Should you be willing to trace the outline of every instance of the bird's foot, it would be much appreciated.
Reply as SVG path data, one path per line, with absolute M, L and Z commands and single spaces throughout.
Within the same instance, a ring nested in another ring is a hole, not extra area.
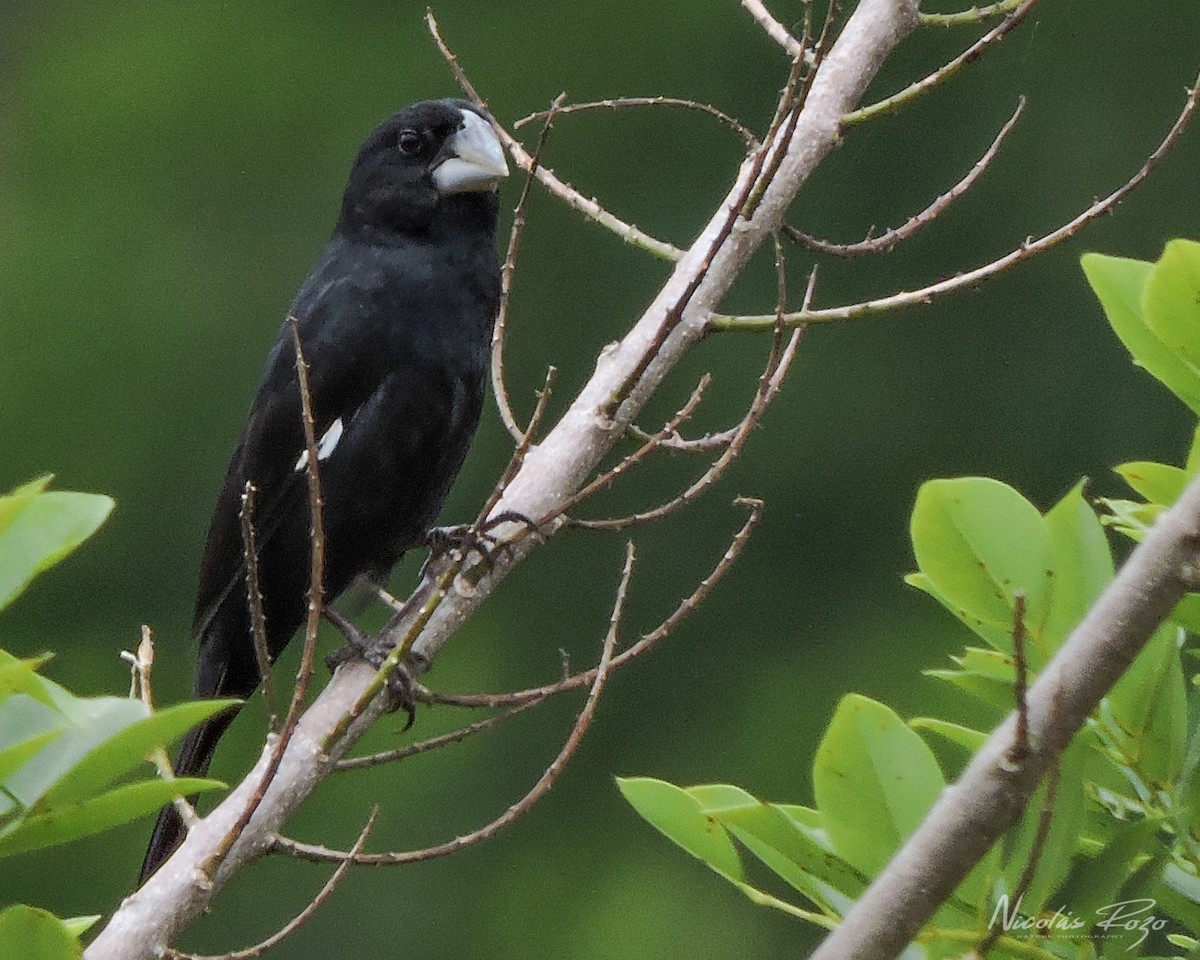
M 490 532 L 497 527 L 508 522 L 523 524 L 533 535 L 540 533 L 538 525 L 527 516 L 513 511 L 506 511 L 491 518 L 481 526 L 463 525 L 431 528 L 423 539 L 423 544 L 430 549 L 430 560 L 456 550 L 465 557 L 472 553 L 477 553 L 485 563 L 491 563 L 498 554 L 512 556 L 512 544 L 509 540 L 501 541 Z
M 323 612 L 326 618 L 345 637 L 346 643 L 326 657 L 326 663 L 330 670 L 353 659 L 361 659 L 377 670 L 383 666 L 390 653 L 390 648 L 364 633 L 337 611 L 327 607 Z M 390 700 L 389 711 L 403 709 L 408 718 L 403 730 L 407 731 L 414 724 L 416 711 L 416 683 L 410 670 L 402 663 L 396 665 L 388 677 L 387 686 Z

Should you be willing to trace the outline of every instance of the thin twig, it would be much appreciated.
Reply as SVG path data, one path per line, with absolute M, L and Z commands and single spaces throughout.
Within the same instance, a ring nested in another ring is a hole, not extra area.
M 542 390 L 538 393 L 535 407 L 528 424 L 520 434 L 517 446 L 477 516 L 472 528 L 478 529 L 483 525 L 496 505 L 504 494 L 508 484 L 520 469 L 543 420 L 558 369 L 552 365 L 547 368 L 547 372 Z
M 571 525 L 590 529 L 621 530 L 633 525 L 660 519 L 693 502 L 720 479 L 740 454 L 755 427 L 759 424 L 767 408 L 777 395 L 797 353 L 804 331 L 803 327 L 796 327 L 785 348 L 781 349 L 786 305 L 786 282 L 781 248 L 776 237 L 777 305 L 775 331 L 768 359 L 757 385 L 755 394 L 744 417 L 731 431 L 720 455 L 699 478 L 673 499 L 649 510 L 619 518 L 599 519 L 571 519 Z M 815 287 L 816 269 L 810 272 L 803 303 L 810 303 Z
M 1008 754 L 1009 761 L 1015 766 L 1024 763 L 1029 753 L 1029 728 L 1027 694 L 1028 686 L 1028 663 L 1026 653 L 1026 636 L 1025 623 L 1026 599 L 1023 591 L 1017 591 L 1013 596 L 1014 605 L 1012 635 L 1014 651 L 1014 694 L 1017 719 L 1013 743 Z
M 973 7 L 967 10 L 953 13 L 919 13 L 920 23 L 926 26 L 943 26 L 947 27 L 963 25 L 973 25 L 998 16 L 1002 16 L 1008 13 L 1018 6 L 1021 0 L 997 0 L 999 1 L 983 7 Z
M 310 573 L 307 616 L 300 664 L 293 693 L 282 729 L 276 738 L 265 770 L 238 819 L 204 866 L 204 872 L 210 876 L 239 837 L 261 803 L 277 771 L 300 718 L 313 672 L 317 635 L 320 623 L 324 597 L 325 541 L 323 510 L 316 432 L 308 374 L 308 365 L 304 358 L 297 319 L 289 314 L 286 322 L 290 329 L 294 351 L 300 401 L 300 410 L 307 453 L 305 466 L 310 517 Z
M 518 819 L 549 791 L 559 774 L 575 753 L 594 715 L 599 698 L 610 671 L 624 609 L 635 557 L 634 545 L 631 541 L 627 546 L 626 556 L 601 654 L 588 696 L 567 739 L 556 757 L 525 796 L 484 827 L 455 839 L 423 850 L 366 854 L 328 850 L 325 846 L 305 844 L 283 837 L 277 837 L 272 849 L 295 857 L 322 862 L 334 860 L 373 865 L 396 865 L 433 859 L 452 854 L 490 838 Z
M 1051 765 L 1046 774 L 1046 792 L 1040 812 L 1035 835 L 1022 874 L 1009 899 L 1010 904 L 1018 905 L 1031 886 L 1042 858 L 1052 822 L 1060 779 L 1060 765 L 1056 762 Z M 975 949 L 972 956 L 974 960 L 984 960 L 1006 929 L 1004 924 L 992 924 L 988 933 Z
M 979 60 L 986 49 L 1000 41 L 1024 20 L 1038 0 L 1025 0 L 1010 16 L 953 59 L 937 70 L 900 91 L 879 101 L 846 114 L 842 119 L 843 124 L 852 125 L 895 110 L 902 105 L 922 95 L 959 72 L 962 68 Z
M 826 50 L 825 43 L 836 8 L 836 0 L 831 0 L 827 13 L 820 41 L 814 49 L 811 69 L 805 71 L 806 61 L 802 56 L 795 58 L 777 104 L 775 113 L 764 139 L 764 146 L 757 151 L 754 175 L 748 180 L 746 191 L 737 206 L 739 217 L 750 219 L 774 177 L 779 165 L 788 152 L 796 124 L 820 62 Z M 807 48 L 811 30 L 811 6 L 806 4 L 804 14 L 803 46 Z M 776 148 L 773 152 L 768 148 L 783 130 Z
M 698 607 L 737 561 L 762 516 L 763 501 L 750 498 L 737 498 L 733 503 L 748 508 L 750 515 L 734 535 L 719 561 L 689 596 L 680 601 L 675 610 L 655 628 L 613 659 L 610 671 L 615 671 L 643 655 L 671 634 L 686 617 Z M 434 704 L 476 708 L 498 708 L 536 701 L 587 685 L 595 680 L 596 668 L 591 668 L 553 683 L 534 688 L 498 694 L 455 694 L 425 690 L 422 698 Z
M 712 379 L 711 374 L 705 373 L 698 382 L 688 400 L 657 433 L 651 436 L 643 445 L 559 504 L 553 513 L 542 520 L 538 526 L 546 524 L 552 519 L 565 514 L 575 506 L 599 492 L 611 486 L 619 477 L 644 460 L 672 435 L 676 435 L 679 427 L 693 415 Z
M 367 820 L 356 841 L 323 886 L 306 906 L 290 921 L 269 937 L 249 947 L 218 955 L 204 955 L 185 953 L 168 948 L 163 955 L 170 960 L 254 960 L 276 946 L 307 923 L 331 896 L 361 852 L 380 808 L 376 804 L 371 810 Z
M 772 40 L 778 43 L 793 61 L 804 52 L 804 47 L 766 8 L 760 0 L 741 0 L 741 4 L 762 28 Z
M 502 421 L 510 434 L 519 445 L 522 441 L 523 434 L 516 422 L 504 378 L 504 364 L 503 360 L 509 303 L 515 268 L 515 259 L 526 220 L 526 212 L 530 189 L 554 120 L 567 94 L 561 93 L 552 101 L 550 110 L 544 114 L 544 121 L 516 207 L 508 245 L 501 273 L 501 293 L 499 307 L 494 323 L 491 344 L 491 376 L 493 391 Z
M 244 559 L 247 573 L 246 586 L 251 623 L 251 634 L 269 720 L 269 728 L 272 733 L 278 733 L 280 723 L 277 697 L 271 667 L 271 658 L 267 642 L 265 617 L 259 575 L 258 548 L 254 523 L 255 501 L 257 489 L 251 480 L 247 480 L 242 493 L 240 515 Z
M 609 230 L 627 243 L 645 250 L 663 259 L 674 261 L 680 259 L 683 253 L 678 247 L 652 237 L 633 224 L 624 222 L 603 208 L 595 198 L 587 198 L 568 183 L 560 179 L 548 168 L 541 166 L 536 171 L 536 178 L 548 191 L 591 220 Z M 432 11 L 427 10 L 426 21 L 440 52 L 469 99 L 481 106 L 485 104 L 445 42 Z M 496 132 L 518 166 L 525 170 L 531 170 L 533 158 L 515 138 L 493 121 Z
M 341 771 L 363 769 L 403 760 L 427 751 L 460 742 L 475 734 L 497 727 L 518 714 L 536 705 L 539 701 L 530 700 L 515 706 L 502 713 L 476 722 L 449 732 L 401 747 L 368 755 L 353 757 L 340 760 L 335 764 L 335 769 Z
M 1146 179 L 1178 141 L 1196 109 L 1200 83 L 1200 75 L 1188 91 L 1185 104 L 1164 139 L 1132 177 L 1110 195 L 1093 203 L 1072 220 L 1038 239 L 1025 242 L 1009 253 L 982 266 L 916 290 L 903 292 L 850 305 L 791 313 L 784 318 L 787 326 L 801 326 L 812 323 L 839 322 L 920 304 L 928 304 L 936 298 L 990 278 L 1077 235 L 1086 225 L 1108 213 Z M 775 315 L 735 316 L 712 314 L 708 326 L 711 331 L 760 331 L 774 329 Z
M 713 117 L 738 134 L 749 147 L 756 147 L 760 144 L 753 132 L 740 121 L 711 104 L 688 99 L 663 96 L 621 97 L 562 105 L 555 109 L 534 112 L 516 121 L 513 125 L 514 129 L 519 129 L 532 122 L 539 120 L 549 121 L 550 117 L 602 109 L 614 110 L 632 107 L 668 107 L 688 109 L 703 112 Z
M 686 309 L 707 278 L 713 263 L 741 220 L 752 220 L 752 212 L 760 203 L 784 156 L 789 152 L 800 114 L 823 51 L 819 46 L 814 58 L 814 68 L 802 78 L 798 60 L 794 63 L 773 120 L 760 148 L 752 153 L 747 162 L 748 169 L 737 192 L 723 210 L 700 267 L 692 272 L 684 288 L 665 311 L 652 339 L 627 374 L 619 389 L 611 393 L 600 413 L 612 418 L 633 392 L 682 320 Z M 835 5 L 831 0 L 830 15 L 826 22 L 827 29 Z
M 147 625 L 142 625 L 137 652 L 121 651 L 121 658 L 131 665 L 131 684 L 130 697 L 137 697 L 150 711 L 154 709 L 152 682 L 154 655 L 153 630 Z M 148 758 L 155 767 L 160 778 L 169 781 L 177 779 L 169 756 L 165 748 L 159 747 L 150 753 Z M 197 821 L 198 817 L 192 804 L 183 796 L 172 797 L 172 803 L 185 826 L 190 829 Z
M 788 238 L 811 251 L 849 258 L 860 255 L 889 252 L 924 226 L 930 224 L 949 207 L 951 203 L 969 190 L 992 162 L 1004 140 L 1012 130 L 1022 113 L 1026 102 L 1022 95 L 1012 116 L 1003 126 L 984 155 L 977 161 L 966 175 L 948 191 L 940 195 L 927 207 L 899 227 L 889 230 L 877 237 L 870 237 L 856 243 L 838 244 L 812 237 L 786 224 L 782 229 Z

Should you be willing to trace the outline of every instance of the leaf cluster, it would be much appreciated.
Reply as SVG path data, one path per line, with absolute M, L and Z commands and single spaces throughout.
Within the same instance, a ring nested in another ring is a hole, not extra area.
M 980 862 L 914 941 L 905 957 L 959 957 L 972 950 L 1004 958 L 1200 956 L 1200 703 L 1194 669 L 1200 621 L 1200 592 L 1181 602 L 1069 747 L 1016 826 Z M 946 717 L 902 718 L 886 705 L 853 693 L 841 700 L 817 752 L 813 766 L 814 806 L 768 803 L 726 784 L 679 787 L 653 779 L 621 780 L 623 795 L 648 821 L 751 898 L 824 928 L 832 928 L 923 819 L 947 784 L 948 775 L 929 742 L 968 758 L 987 738 L 985 731 Z M 1019 689 L 1035 678 L 1115 575 L 1107 527 L 1137 541 L 1200 470 L 1200 428 L 1184 466 L 1128 462 L 1115 470 L 1141 499 L 1087 501 L 1082 480 L 1044 514 L 1006 483 L 979 477 L 934 480 L 922 485 L 909 526 L 917 568 L 905 581 L 930 596 L 965 626 L 973 638 L 948 668 L 925 671 L 962 691 L 998 724 L 1014 707 Z M 1114 330 L 1138 363 L 1200 415 L 1200 244 L 1176 239 L 1155 263 L 1088 254 L 1082 266 Z M 768 871 L 760 883 L 750 871 Z
M 166 746 L 197 723 L 229 706 L 225 701 L 185 703 L 160 711 L 133 697 L 79 697 L 38 673 L 50 655 L 20 659 L 0 648 L 0 859 L 97 834 L 152 812 L 177 796 L 220 788 L 221 782 L 199 778 L 164 779 L 139 777 L 148 755 Z M 0 612 L 20 595 L 36 576 L 59 562 L 96 531 L 114 506 L 110 498 L 98 495 L 47 490 L 52 477 L 45 476 L 0 497 Z M 0 912 L 0 958 L 63 958 L 80 956 L 79 937 L 98 917 L 61 920 L 43 910 L 17 904 Z

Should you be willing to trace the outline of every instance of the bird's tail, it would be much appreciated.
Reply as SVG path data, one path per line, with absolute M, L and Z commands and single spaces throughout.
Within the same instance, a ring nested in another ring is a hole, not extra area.
M 236 715 L 237 710 L 234 708 L 195 727 L 184 739 L 175 766 L 175 774 L 180 777 L 203 776 L 207 771 L 218 741 Z M 145 882 L 174 851 L 181 843 L 186 833 L 185 825 L 174 805 L 168 804 L 161 809 L 140 872 L 139 885 Z M 196 802 L 193 796 L 189 802 Z

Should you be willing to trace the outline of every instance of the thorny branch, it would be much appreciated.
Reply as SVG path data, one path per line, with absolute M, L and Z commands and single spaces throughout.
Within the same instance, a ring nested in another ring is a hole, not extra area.
M 371 810 L 358 838 L 326 882 L 308 904 L 291 920 L 272 935 L 257 943 L 245 948 L 218 955 L 200 955 L 179 952 L 168 948 L 163 955 L 170 960 L 255 960 L 293 934 L 312 918 L 334 892 L 361 852 L 379 811 L 377 804 Z
M 842 119 L 846 125 L 856 124 L 893 111 L 931 90 L 956 74 L 964 67 L 979 61 L 986 50 L 999 42 L 1010 32 L 1024 21 L 1038 0 L 1024 0 L 1018 7 L 1016 3 L 1005 3 L 1008 8 L 1017 7 L 1010 16 L 957 56 L 937 70 L 893 95 L 875 103 L 849 113 Z
M 699 498 L 721 478 L 741 452 L 753 431 L 760 422 L 767 408 L 779 391 L 796 355 L 804 331 L 804 327 L 796 327 L 785 347 L 782 341 L 786 303 L 786 277 L 782 248 L 776 238 L 776 263 L 778 294 L 775 329 L 770 353 L 750 406 L 742 420 L 728 432 L 721 454 L 700 477 L 676 497 L 652 509 L 620 518 L 595 520 L 571 519 L 573 525 L 593 529 L 622 530 L 632 525 L 661 519 Z M 810 274 L 803 302 L 809 304 L 815 287 L 816 268 Z M 725 439 L 725 435 L 715 435 L 700 439 L 705 444 Z
M 221 864 L 254 815 L 274 780 L 285 752 L 297 728 L 313 673 L 317 637 L 323 605 L 325 560 L 325 538 L 317 440 L 308 375 L 308 365 L 303 354 L 298 321 L 290 315 L 286 321 L 292 335 L 305 446 L 305 468 L 310 516 L 310 574 L 308 604 L 301 659 L 294 690 L 281 731 L 273 739 L 266 768 L 233 826 L 203 865 L 202 872 L 210 877 Z
M 449 841 L 423 850 L 366 854 L 353 852 L 331 851 L 322 846 L 306 844 L 277 836 L 274 847 L 277 851 L 304 859 L 320 861 L 348 861 L 369 865 L 394 865 L 423 861 L 455 853 L 491 837 L 524 815 L 549 790 L 578 747 L 592 719 L 605 683 L 609 675 L 624 610 L 635 558 L 634 544 L 629 542 L 626 549 L 626 556 L 599 662 L 595 670 L 588 696 L 569 735 L 555 758 L 528 793 L 493 821 L 477 830 Z
M 491 358 L 491 376 L 493 391 L 502 421 L 512 437 L 520 445 L 525 436 L 516 423 L 504 378 L 504 363 L 503 356 L 512 283 L 515 269 L 515 259 L 526 220 L 527 204 L 533 179 L 541 165 L 541 157 L 555 117 L 560 113 L 565 94 L 560 94 L 552 103 L 550 109 L 543 114 L 543 125 L 530 162 L 515 211 L 508 244 L 501 272 L 502 279 L 500 304 L 493 328 Z
M 889 230 L 877 237 L 869 237 L 857 243 L 837 244 L 815 238 L 787 225 L 783 229 L 785 236 L 811 251 L 845 257 L 888 252 L 939 217 L 953 202 L 968 191 L 993 161 L 1002 144 L 1021 116 L 1025 105 L 1025 98 L 1021 97 L 1013 114 L 1003 126 L 988 149 L 965 176 L 948 191 L 940 195 L 927 207 L 899 227 Z
M 751 535 L 761 519 L 763 507 L 762 501 L 750 498 L 737 498 L 734 503 L 749 509 L 749 516 L 731 540 L 729 545 L 714 568 L 665 620 L 613 659 L 610 672 L 624 666 L 648 652 L 677 628 L 682 621 L 700 605 L 729 571 L 742 553 Z M 497 708 L 539 702 L 557 694 L 576 689 L 594 682 L 597 668 L 592 668 L 543 686 L 499 694 L 454 694 L 424 690 L 423 697 L 428 703 L 477 708 Z
M 548 121 L 553 117 L 593 110 L 614 110 L 631 107 L 673 107 L 703 112 L 713 117 L 739 135 L 751 149 L 759 147 L 759 141 L 752 131 L 738 120 L 710 104 L 688 99 L 662 96 L 648 97 L 623 97 L 561 105 L 550 110 L 534 112 L 514 122 L 514 130 L 536 120 Z
M 1027 240 L 1009 253 L 984 265 L 916 290 L 898 293 L 854 304 L 830 308 L 803 310 L 784 317 L 787 326 L 802 326 L 806 324 L 843 321 L 929 303 L 938 297 L 975 285 L 1048 250 L 1077 235 L 1091 222 L 1110 212 L 1154 171 L 1179 140 L 1196 110 L 1200 86 L 1198 75 L 1192 87 L 1188 89 L 1184 105 L 1165 137 L 1132 177 L 1106 197 L 1093 203 L 1073 219 L 1036 240 Z M 713 313 L 708 326 L 715 331 L 759 331 L 773 329 L 776 319 L 773 315 L 751 316 L 732 316 Z
M 272 733 L 278 733 L 279 725 L 278 701 L 271 669 L 271 660 L 266 637 L 266 624 L 259 578 L 258 549 L 254 524 L 254 512 L 257 489 L 251 481 L 247 480 L 242 493 L 240 515 L 246 576 L 247 599 L 251 622 L 251 634 L 269 720 L 269 727 Z

